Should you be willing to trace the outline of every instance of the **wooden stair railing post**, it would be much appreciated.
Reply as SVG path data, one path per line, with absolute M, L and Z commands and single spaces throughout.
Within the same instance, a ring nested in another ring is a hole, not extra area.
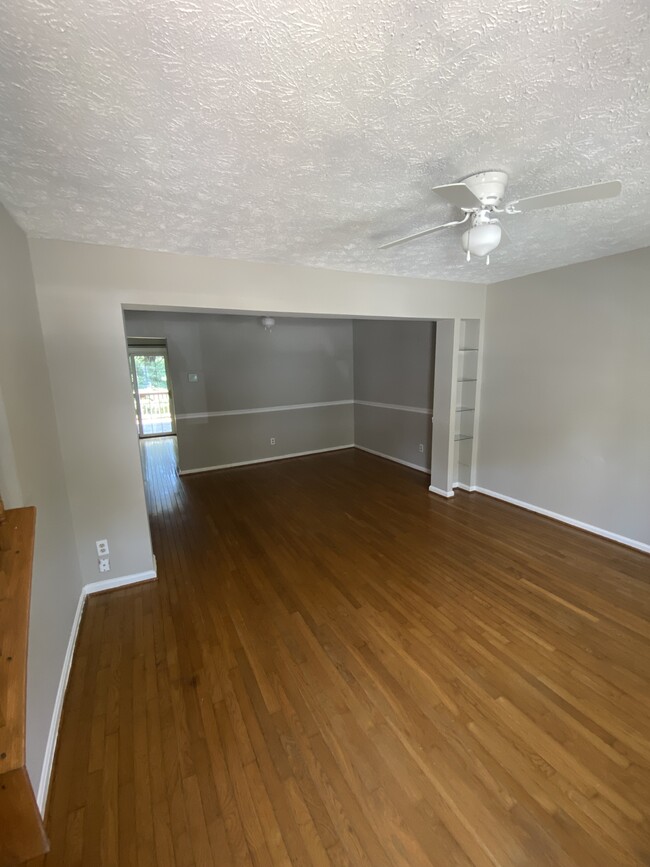
M 27 650 L 31 585 L 36 511 L 33 507 L 5 510 L 0 499 L 0 867 L 14 867 L 45 853 L 49 847 L 42 820 L 25 764 L 25 733 Z

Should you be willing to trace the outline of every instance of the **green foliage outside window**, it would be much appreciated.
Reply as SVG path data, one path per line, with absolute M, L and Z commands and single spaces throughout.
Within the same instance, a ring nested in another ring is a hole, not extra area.
M 136 355 L 134 359 L 138 385 L 140 390 L 149 389 L 167 389 L 167 381 L 165 364 L 163 355 L 144 355 L 140 356 Z

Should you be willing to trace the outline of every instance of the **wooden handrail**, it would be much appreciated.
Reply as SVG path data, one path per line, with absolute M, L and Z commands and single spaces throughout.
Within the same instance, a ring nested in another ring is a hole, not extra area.
M 36 515 L 36 508 L 30 507 L 5 511 L 0 500 L 0 867 L 15 867 L 48 851 L 48 844 L 40 814 L 25 765 L 25 730 L 27 651 L 32 570 Z

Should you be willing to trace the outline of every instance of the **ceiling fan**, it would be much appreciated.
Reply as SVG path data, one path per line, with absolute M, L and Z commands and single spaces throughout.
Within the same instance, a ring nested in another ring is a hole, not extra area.
M 380 249 L 385 249 L 415 240 L 445 228 L 469 224 L 461 238 L 462 247 L 466 254 L 466 258 L 469 262 L 472 255 L 485 258 L 489 265 L 489 254 L 499 246 L 502 236 L 499 214 L 514 215 L 542 208 L 611 198 L 619 195 L 622 186 L 619 180 L 605 182 L 536 195 L 503 204 L 508 183 L 508 174 L 503 171 L 485 171 L 470 175 L 459 182 L 434 187 L 433 192 L 449 203 L 459 208 L 463 213 L 462 218 L 423 230 L 381 245 Z

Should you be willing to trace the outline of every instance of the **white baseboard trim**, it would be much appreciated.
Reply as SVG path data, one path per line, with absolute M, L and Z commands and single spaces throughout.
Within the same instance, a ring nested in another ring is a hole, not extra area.
M 51 720 L 37 795 L 37 803 L 42 816 L 44 818 L 58 736 L 64 699 L 69 677 L 78 634 L 86 599 L 86 595 L 82 589 L 79 598 L 64 659 Z
M 129 575 L 106 579 L 84 585 L 82 592 L 84 596 L 91 595 L 108 590 L 115 589 L 156 579 L 157 575 L 156 570 L 150 570 L 143 572 Z
M 480 493 L 564 523 L 646 553 L 650 553 L 650 545 L 609 531 L 535 505 L 517 499 L 476 485 L 475 490 Z
M 50 725 L 36 799 L 41 815 L 45 814 L 64 702 L 79 630 L 87 597 L 93 594 L 155 579 L 158 573 L 154 570 L 113 578 L 87 584 L 82 587 L 75 613 L 61 672 Z
M 249 466 L 257 464 L 324 453 L 354 448 L 354 444 L 348 444 L 328 448 L 306 451 L 297 453 L 281 454 L 275 456 L 247 461 L 223 464 L 191 469 L 179 470 L 179 475 L 187 475 L 225 469 Z
M 429 486 L 429 491 L 438 495 L 446 498 L 450 498 L 454 496 L 454 490 L 446 491 L 442 489 L 436 487 L 432 485 Z
M 430 473 L 430 469 L 419 466 L 413 463 L 402 460 L 390 455 L 354 444 L 354 448 L 358 449 L 365 452 L 391 461 L 418 471 L 426 473 Z
M 453 484 L 453 488 L 457 488 L 469 492 L 473 492 L 478 490 L 477 486 L 469 486 L 462 483 L 458 482 Z

